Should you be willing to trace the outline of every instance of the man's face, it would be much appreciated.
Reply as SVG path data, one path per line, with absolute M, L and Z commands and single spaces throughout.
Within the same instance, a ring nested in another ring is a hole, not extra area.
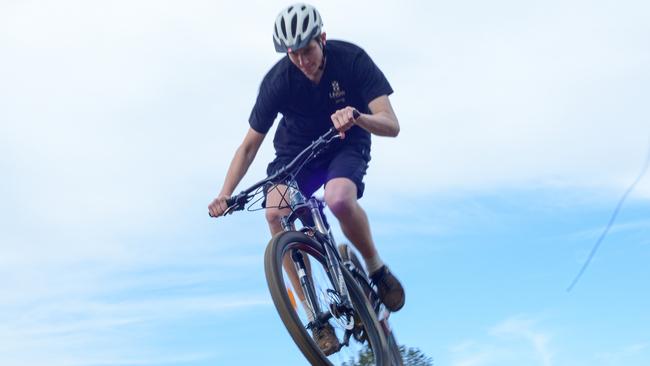
M 301 70 L 306 77 L 313 81 L 317 80 L 320 74 L 319 66 L 321 66 L 323 58 L 323 52 L 321 47 L 316 40 L 312 40 L 308 45 L 299 50 L 288 52 L 288 55 L 292 63 Z

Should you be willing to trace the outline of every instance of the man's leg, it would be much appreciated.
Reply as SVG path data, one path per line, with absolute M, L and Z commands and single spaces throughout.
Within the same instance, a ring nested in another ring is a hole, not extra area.
M 287 186 L 283 185 L 279 185 L 267 191 L 266 200 L 266 207 L 265 214 L 272 237 L 283 231 L 281 223 L 281 218 L 290 214 L 290 209 L 285 207 L 289 206 L 288 199 L 286 194 Z M 304 302 L 305 298 L 292 260 L 289 255 L 286 255 L 284 259 L 283 265 L 292 283 L 293 287 L 301 302 Z
M 400 310 L 404 303 L 404 291 L 400 283 L 388 270 L 379 257 L 371 234 L 369 222 L 366 214 L 357 201 L 357 186 L 353 181 L 347 178 L 333 178 L 326 183 L 325 190 L 325 200 L 330 209 L 339 221 L 344 234 L 360 252 L 365 261 L 369 273 L 378 286 L 380 297 L 389 310 L 394 311 Z
M 364 259 L 374 257 L 378 255 L 371 233 L 368 219 L 366 213 L 357 201 L 357 188 L 355 183 L 351 180 L 347 178 L 334 178 L 327 182 L 325 189 L 325 201 L 330 209 L 339 221 L 343 232 L 347 238 L 351 241 L 360 252 Z

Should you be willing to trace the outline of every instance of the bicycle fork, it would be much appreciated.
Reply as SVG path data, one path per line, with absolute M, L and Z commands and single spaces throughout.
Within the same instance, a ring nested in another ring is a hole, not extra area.
M 348 290 L 345 283 L 338 254 L 335 250 L 335 244 L 333 236 L 321 213 L 321 203 L 313 198 L 305 200 L 301 192 L 290 185 L 289 191 L 290 205 L 293 213 L 282 218 L 281 223 L 284 231 L 295 231 L 294 221 L 299 218 L 304 222 L 303 218 L 309 215 L 314 226 L 311 233 L 322 246 L 325 253 L 327 273 L 333 285 L 334 290 L 328 289 L 327 292 L 330 297 L 330 311 L 323 311 L 317 299 L 317 295 L 303 256 L 299 251 L 293 251 L 291 254 L 301 287 L 307 303 L 310 307 L 317 326 L 323 325 L 333 316 L 340 318 L 342 314 L 352 308 Z M 354 325 L 350 323 L 345 325 L 348 330 Z
M 321 326 L 334 316 L 338 318 L 349 309 L 351 308 L 346 285 L 343 280 L 341 269 L 338 261 L 327 258 L 327 263 L 329 275 L 336 290 L 327 289 L 327 294 L 331 301 L 329 309 L 323 309 L 317 295 L 312 279 L 311 274 L 305 261 L 305 258 L 299 250 L 293 250 L 290 255 L 304 296 L 307 304 L 314 317 L 314 324 L 307 325 L 309 329 L 313 326 Z M 346 324 L 346 328 L 351 329 L 352 324 Z M 344 290 L 346 295 L 342 295 Z
M 312 198 L 307 203 L 317 231 L 316 235 L 323 247 L 326 253 L 327 266 L 331 280 L 341 300 L 341 305 L 345 306 L 349 308 L 350 304 L 349 294 L 342 273 L 340 261 L 338 259 L 338 253 L 333 249 L 336 245 L 331 231 L 324 222 L 321 213 L 321 208 L 319 202 Z

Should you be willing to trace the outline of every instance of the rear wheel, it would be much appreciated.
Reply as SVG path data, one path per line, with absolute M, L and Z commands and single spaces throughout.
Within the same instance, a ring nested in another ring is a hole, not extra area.
M 289 333 L 303 354 L 312 365 L 355 365 L 360 357 L 374 365 L 387 366 L 391 364 L 387 349 L 387 341 L 373 310 L 361 288 L 346 267 L 340 266 L 352 305 L 352 310 L 342 306 L 340 297 L 335 290 L 327 270 L 326 257 L 321 244 L 301 232 L 284 232 L 275 236 L 268 245 L 265 254 L 265 273 L 270 292 L 277 310 Z M 300 296 L 305 291 L 292 285 L 291 277 L 282 263 L 288 255 L 295 261 L 297 257 L 305 263 L 308 274 L 305 278 L 314 289 L 306 291 L 312 294 L 321 311 L 321 316 L 332 326 L 339 341 L 342 345 L 338 351 L 326 357 L 312 338 L 311 332 L 308 328 L 309 321 Z

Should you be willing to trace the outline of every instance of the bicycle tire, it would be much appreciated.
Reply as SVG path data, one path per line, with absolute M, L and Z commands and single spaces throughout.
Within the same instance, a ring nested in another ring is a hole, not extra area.
M 392 331 L 387 334 L 387 339 L 389 352 L 391 360 L 391 366 L 404 366 L 403 360 L 399 345 L 396 340 Z
M 297 308 L 294 300 L 290 298 L 283 270 L 283 260 L 286 254 L 295 249 L 299 250 L 317 262 L 311 264 L 313 281 L 315 272 L 320 266 L 324 266 L 326 256 L 322 249 L 322 245 L 302 232 L 289 231 L 280 233 L 272 238 L 265 251 L 265 275 L 271 296 L 280 317 L 290 335 L 307 360 L 313 365 L 334 366 L 338 356 L 339 365 L 347 365 L 348 359 L 343 360 L 341 355 L 334 354 L 327 357 L 313 340 L 305 325 L 299 317 Z M 371 306 L 354 278 L 344 265 L 340 267 L 356 314 L 363 325 L 364 334 L 375 362 L 376 366 L 390 366 L 390 356 L 387 350 L 387 342 L 380 325 Z M 331 278 L 322 281 L 331 288 Z M 351 337 L 351 341 L 357 341 L 355 337 Z
M 366 296 L 367 296 L 371 306 L 375 307 L 375 302 L 379 305 L 379 300 L 373 290 L 369 288 L 367 282 L 368 276 L 364 267 L 353 249 L 348 244 L 338 244 L 338 250 L 343 262 L 349 261 L 358 270 L 352 273 L 357 278 L 359 285 Z M 393 332 L 386 320 L 380 322 L 386 338 L 392 366 L 403 366 L 404 364 L 400 349 Z

